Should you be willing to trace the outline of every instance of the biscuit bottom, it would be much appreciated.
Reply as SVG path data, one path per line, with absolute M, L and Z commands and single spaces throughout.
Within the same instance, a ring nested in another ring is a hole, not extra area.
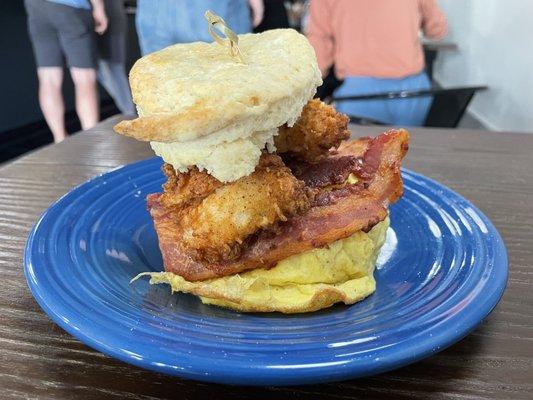
M 269 270 L 257 269 L 234 275 L 202 281 L 190 282 L 175 274 L 166 272 L 143 273 L 136 277 L 150 276 L 150 284 L 168 283 L 174 292 L 186 292 L 199 296 L 202 302 L 243 312 L 268 312 L 297 313 L 310 312 L 325 308 L 337 303 L 352 304 L 363 299 L 375 291 L 376 283 L 373 274 L 379 252 L 385 241 L 389 218 L 375 225 L 368 233 L 360 231 L 349 237 L 332 243 L 326 247 L 314 249 L 285 259 Z

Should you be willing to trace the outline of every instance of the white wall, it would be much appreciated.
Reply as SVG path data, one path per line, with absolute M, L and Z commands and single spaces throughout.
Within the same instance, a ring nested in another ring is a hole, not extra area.
M 497 130 L 533 132 L 533 0 L 438 0 L 448 17 L 450 31 L 446 40 L 457 44 L 460 48 L 455 52 L 441 52 L 435 66 L 434 78 L 443 86 L 487 84 L 490 90 L 476 94 L 468 110 L 489 129 Z

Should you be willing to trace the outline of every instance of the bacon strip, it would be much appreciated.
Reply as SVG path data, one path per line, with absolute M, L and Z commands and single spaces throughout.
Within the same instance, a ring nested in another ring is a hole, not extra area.
M 318 191 L 314 204 L 306 214 L 294 217 L 279 225 L 277 232 L 262 232 L 253 237 L 239 259 L 230 261 L 211 264 L 196 261 L 179 247 L 180 240 L 176 223 L 160 201 L 161 194 L 148 195 L 148 206 L 155 225 L 166 271 L 175 273 L 190 281 L 202 280 L 234 274 L 256 268 L 271 268 L 279 261 L 293 255 L 318 247 L 324 246 L 337 240 L 347 237 L 360 230 L 368 230 L 386 217 L 388 205 L 396 200 L 402 195 L 403 189 L 400 171 L 401 162 L 408 149 L 409 133 L 404 130 L 391 130 L 372 139 L 366 138 L 346 143 L 340 147 L 337 153 L 329 157 L 340 163 L 346 156 L 353 161 L 343 164 L 340 175 L 345 175 L 346 171 L 356 174 L 358 180 L 357 184 L 331 191 Z M 318 164 L 310 165 L 308 170 L 302 170 L 301 178 L 312 187 L 322 187 L 328 180 L 323 177 L 331 177 L 330 182 L 336 182 L 339 175 L 338 168 L 330 161 L 325 160 Z
M 333 155 L 325 159 L 321 160 L 315 164 L 311 164 L 289 158 L 283 158 L 284 162 L 291 170 L 294 176 L 304 182 L 307 188 L 321 188 L 332 185 L 336 185 L 344 183 L 350 174 L 357 170 L 358 166 L 362 160 L 356 156 L 348 155 Z

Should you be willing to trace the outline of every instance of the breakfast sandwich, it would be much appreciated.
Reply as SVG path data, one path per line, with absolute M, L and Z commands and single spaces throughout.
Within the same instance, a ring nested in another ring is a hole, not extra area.
M 238 36 L 239 58 L 219 43 L 178 44 L 141 58 L 131 70 L 130 81 L 139 118 L 121 122 L 114 128 L 118 133 L 148 142 L 164 162 L 162 169 L 167 178 L 160 193 L 150 194 L 146 200 L 157 233 L 165 272 L 147 272 L 151 283 L 167 283 L 175 291 L 197 294 L 203 302 L 244 312 L 272 312 L 295 313 L 315 311 L 339 303 L 352 304 L 375 292 L 374 267 L 388 228 L 388 206 L 402 195 L 401 162 L 408 148 L 409 134 L 404 130 L 392 130 L 375 137 L 349 141 L 348 118 L 313 97 L 322 81 L 313 49 L 305 37 L 290 28 Z

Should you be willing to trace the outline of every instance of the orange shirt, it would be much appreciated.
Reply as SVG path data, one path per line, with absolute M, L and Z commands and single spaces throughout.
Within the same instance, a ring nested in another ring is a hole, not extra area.
M 307 35 L 316 52 L 319 66 L 324 75 L 334 63 L 337 77 L 341 79 L 348 76 L 367 76 L 383 78 L 400 78 L 419 73 L 424 67 L 424 58 L 418 32 L 422 30 L 425 36 L 432 39 L 439 39 L 446 35 L 447 29 L 446 19 L 435 0 L 310 0 Z

